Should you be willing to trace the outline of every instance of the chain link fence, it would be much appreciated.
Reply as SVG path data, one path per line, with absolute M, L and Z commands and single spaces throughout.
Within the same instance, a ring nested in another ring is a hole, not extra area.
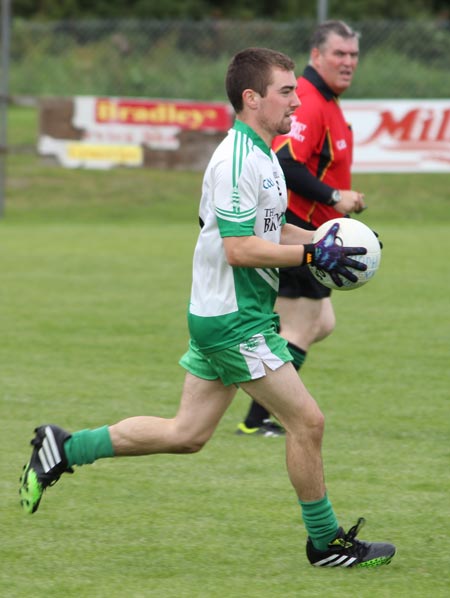
M 286 52 L 296 61 L 299 75 L 308 59 L 308 41 L 316 22 L 311 20 L 286 23 L 263 21 L 136 21 L 70 21 L 43 23 L 14 20 L 11 27 L 10 96 L 56 96 L 95 95 L 214 100 L 224 100 L 224 75 L 231 56 L 237 51 L 248 46 L 266 46 Z M 368 21 L 351 23 L 361 34 L 360 44 L 361 54 L 360 64 L 351 89 L 346 94 L 346 98 L 450 98 L 449 58 L 450 54 L 450 21 L 431 21 Z

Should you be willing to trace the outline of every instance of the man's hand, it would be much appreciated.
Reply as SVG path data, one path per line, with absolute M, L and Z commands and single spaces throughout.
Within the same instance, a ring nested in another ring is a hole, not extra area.
M 339 228 L 339 224 L 335 223 L 330 228 L 323 238 L 316 243 L 311 245 L 305 246 L 305 257 L 304 262 L 313 265 L 329 273 L 329 274 L 337 286 L 342 287 L 343 283 L 339 275 L 347 279 L 352 282 L 357 282 L 357 278 L 355 274 L 350 271 L 348 267 L 363 271 L 367 269 L 367 265 L 351 258 L 347 256 L 356 255 L 363 255 L 367 253 L 367 249 L 363 247 L 344 247 L 337 242 L 336 239 Z
M 352 213 L 360 213 L 367 208 L 367 207 L 364 201 L 364 194 L 356 191 L 350 190 L 340 190 L 341 200 L 333 206 L 339 212 L 346 215 Z

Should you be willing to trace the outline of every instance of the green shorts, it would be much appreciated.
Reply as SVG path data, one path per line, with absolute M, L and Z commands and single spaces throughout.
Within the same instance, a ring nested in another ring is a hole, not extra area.
M 224 385 L 238 384 L 244 382 L 257 379 L 265 376 L 265 366 L 274 371 L 287 362 L 292 361 L 292 356 L 287 348 L 287 341 L 271 329 L 255 335 L 246 341 L 223 350 L 207 354 L 202 353 L 192 338 L 189 343 L 189 349 L 182 357 L 179 362 L 181 366 L 197 377 L 208 380 L 221 379 Z

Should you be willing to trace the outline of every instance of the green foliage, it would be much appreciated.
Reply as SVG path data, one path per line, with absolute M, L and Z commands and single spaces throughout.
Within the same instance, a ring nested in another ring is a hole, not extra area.
M 329 0 L 328 4 L 329 8 L 329 18 L 340 18 L 346 20 L 385 19 L 389 20 L 404 19 L 419 19 L 437 13 L 446 6 L 443 1 L 417 0 L 397 0 L 393 2 L 389 0 L 354 0 Z
M 393 98 L 397 97 L 406 98 L 448 98 L 450 93 L 450 80 L 443 79 L 443 70 L 436 66 L 428 66 L 419 60 L 410 58 L 404 54 L 397 51 L 389 52 L 389 63 L 385 62 L 386 51 L 382 48 L 378 48 L 361 58 L 357 73 L 350 89 L 344 97 L 349 98 L 361 99 L 370 98 Z M 399 96 L 394 90 L 403 90 Z
M 206 17 L 217 18 L 251 19 L 260 18 L 274 18 L 284 20 L 303 18 L 314 18 L 317 13 L 317 0 L 306 0 L 300 3 L 295 0 L 279 0 L 275 3 L 271 0 L 230 0 L 226 3 L 220 0 L 155 0 L 151 2 L 147 0 L 66 0 L 59 2 L 52 0 L 14 0 L 14 15 L 26 18 L 37 18 L 43 20 L 52 20 L 90 18 L 127 18 L 131 16 L 139 18 L 186 18 L 201 19 Z M 425 15 L 437 14 L 449 8 L 445 0 L 399 0 L 395 3 L 387 0 L 329 0 L 329 17 L 349 19 L 376 18 L 413 18 Z
M 11 49 L 10 87 L 12 95 L 58 96 L 87 95 L 117 95 L 214 100 L 225 100 L 223 80 L 230 57 L 245 45 L 265 45 L 284 51 L 293 57 L 300 73 L 308 59 L 309 38 L 316 22 L 296 20 L 288 24 L 265 20 L 251 21 L 173 21 L 126 21 L 59 22 L 48 24 L 15 21 Z M 447 57 L 450 53 L 450 33 L 434 21 L 417 22 L 364 21 L 354 24 L 361 33 L 361 65 L 347 98 L 413 97 L 444 98 L 450 96 L 450 80 L 447 74 Z
M 324 452 L 328 491 L 343 527 L 349 528 L 361 514 L 367 518 L 363 539 L 394 541 L 399 551 L 391 565 L 372 571 L 315 570 L 305 562 L 305 535 L 297 503 L 286 475 L 283 439 L 235 437 L 234 430 L 249 402 L 240 392 L 208 445 L 199 455 L 104 460 L 78 469 L 46 492 L 39 511 L 31 517 L 21 513 L 18 502 L 18 477 L 30 450 L 29 441 L 35 425 L 52 420 L 72 430 L 102 425 L 138 413 L 172 417 L 177 407 L 184 371 L 176 364 L 187 343 L 185 312 L 189 291 L 192 250 L 195 242 L 201 174 L 123 169 L 106 172 L 65 170 L 48 164 L 31 152 L 8 157 L 7 212 L 0 224 L 2 262 L 0 384 L 1 453 L 0 516 L 2 523 L 0 584 L 4 598 L 22 597 L 169 598 L 311 598 L 355 594 L 360 598 L 445 598 L 449 588 L 448 375 L 448 335 L 449 175 L 359 175 L 356 182 L 371 204 L 363 220 L 379 232 L 384 244 L 380 273 L 366 287 L 350 293 L 334 293 L 338 327 L 331 337 L 311 350 L 301 375 L 327 417 Z M 10 113 L 10 140 L 21 145 L 29 142 L 37 126 L 34 111 L 13 109 Z

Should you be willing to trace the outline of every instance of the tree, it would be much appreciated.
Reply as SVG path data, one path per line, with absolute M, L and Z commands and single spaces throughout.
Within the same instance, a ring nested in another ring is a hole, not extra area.
M 58 0 L 13 0 L 13 16 L 29 19 L 52 20 L 75 19 L 134 19 L 183 19 L 187 18 L 194 19 L 213 18 L 295 20 L 305 18 L 316 18 L 318 0 L 279 0 L 229 0 L 225 3 L 221 0 Z M 448 0 L 365 0 L 328 0 L 328 17 L 357 21 L 369 19 L 410 19 L 434 16 L 450 19 Z

